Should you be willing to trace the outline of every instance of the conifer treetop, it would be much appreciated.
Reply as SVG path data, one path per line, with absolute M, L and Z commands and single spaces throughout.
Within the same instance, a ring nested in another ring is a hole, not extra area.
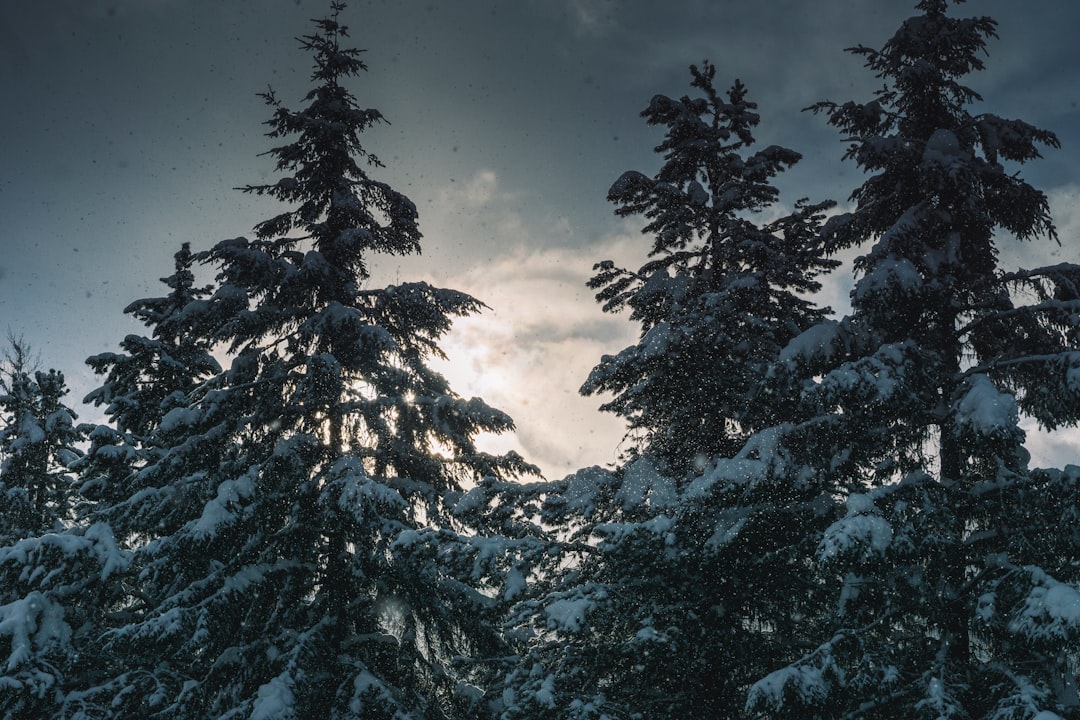
M 259 96 L 275 111 L 267 122 L 269 138 L 293 138 L 289 143 L 271 148 L 266 154 L 274 158 L 276 171 L 284 174 L 274 183 L 242 186 L 243 192 L 266 195 L 297 207 L 258 223 L 255 228 L 256 238 L 292 247 L 304 239 L 314 239 L 315 251 L 321 253 L 334 272 L 367 280 L 368 272 L 362 254 L 367 251 L 395 254 L 419 253 L 421 236 L 415 205 L 404 195 L 369 177 L 360 161 L 369 166 L 382 167 L 381 161 L 361 144 L 361 133 L 385 120 L 380 111 L 361 107 L 343 82 L 366 71 L 361 49 L 342 46 L 341 40 L 348 37 L 348 27 L 338 20 L 345 4 L 333 3 L 330 17 L 313 21 L 320 31 L 298 38 L 301 47 L 313 57 L 314 68 L 311 77 L 315 85 L 303 98 L 305 105 L 297 111 L 284 106 L 271 87 Z M 350 302 L 346 288 L 342 288 L 346 295 L 337 299 Z
M 638 171 L 624 172 L 607 193 L 619 216 L 644 216 L 643 232 L 653 237 L 648 261 L 635 271 L 617 267 L 611 260 L 598 263 L 589 284 L 606 313 L 630 309 L 630 320 L 641 324 L 640 342 L 614 356 L 604 356 L 580 390 L 584 395 L 606 390 L 617 396 L 601 408 L 626 417 L 639 449 L 653 453 L 672 469 L 689 470 L 698 459 L 737 450 L 751 425 L 749 400 L 766 367 L 788 340 L 824 314 L 802 297 L 821 288 L 817 276 L 836 265 L 822 256 L 817 230 L 831 202 L 812 204 L 803 199 L 777 220 L 760 224 L 755 216 L 778 201 L 779 192 L 770 179 L 800 160 L 798 152 L 775 145 L 755 149 L 753 130 L 761 120 L 743 82 L 736 80 L 724 96 L 715 87 L 716 66 L 707 62 L 690 68 L 695 96 L 655 96 L 641 114 L 649 124 L 665 128 L 664 140 L 654 148 L 664 159 L 654 177 Z
M 965 222 L 973 233 L 987 235 L 999 226 L 1021 240 L 1043 235 L 1057 239 L 1046 196 L 1003 167 L 1002 161 L 1022 163 L 1041 157 L 1039 146 L 1061 147 L 1055 134 L 1019 120 L 1002 118 L 991 113 L 971 114 L 969 106 L 983 97 L 961 79 L 983 69 L 988 40 L 997 37 L 995 20 L 984 16 L 960 18 L 947 15 L 948 0 L 926 0 L 916 6 L 924 13 L 908 18 L 880 50 L 860 45 L 847 50 L 864 58 L 865 66 L 886 82 L 870 102 L 819 102 L 807 109 L 827 114 L 828 122 L 842 132 L 849 144 L 845 157 L 873 176 L 854 190 L 849 198 L 858 203 L 858 211 L 837 216 L 825 227 L 830 249 L 839 250 L 885 234 L 909 212 L 908 222 L 945 208 L 966 214 Z

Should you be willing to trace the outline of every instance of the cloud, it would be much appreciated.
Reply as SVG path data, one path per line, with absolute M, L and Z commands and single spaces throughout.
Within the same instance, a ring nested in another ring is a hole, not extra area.
M 1072 243 L 1080 238 L 1080 184 L 1072 183 L 1058 187 L 1048 193 L 1051 211 L 1057 225 L 1059 238 L 1061 238 L 1063 243 Z
M 496 174 L 494 171 L 487 169 L 479 171 L 460 188 L 444 188 L 440 193 L 440 199 L 445 203 L 461 203 L 469 207 L 477 208 L 490 205 L 496 200 L 509 198 L 509 195 L 500 196 Z
M 574 30 L 580 35 L 596 35 L 603 34 L 616 24 L 617 3 L 612 0 L 567 0 L 566 4 L 568 13 L 573 23 Z
M 603 314 L 584 284 L 598 255 L 624 255 L 628 238 L 620 236 L 607 239 L 590 248 L 529 250 L 520 245 L 482 265 L 443 279 L 451 287 L 482 297 L 492 310 L 458 321 L 442 345 L 450 360 L 437 365 L 461 395 L 478 395 L 516 418 L 516 438 L 490 441 L 489 448 L 514 449 L 541 466 L 548 477 L 559 477 L 583 466 L 614 463 L 625 428 L 621 420 L 598 411 L 603 398 L 580 396 L 577 391 L 602 355 L 617 352 L 635 340 L 634 327 L 623 318 Z
M 581 247 L 550 243 L 549 232 L 568 239 L 578 232 L 568 217 L 533 211 L 527 220 L 519 210 L 523 203 L 539 203 L 536 199 L 503 187 L 499 175 L 489 168 L 476 169 L 469 177 L 442 186 L 421 221 L 426 234 L 439 236 L 422 257 L 399 261 L 381 271 L 469 293 L 490 307 L 483 313 L 456 321 L 453 329 L 440 343 L 449 361 L 433 363 L 460 396 L 478 396 L 514 417 L 518 429 L 513 436 L 483 439 L 482 446 L 490 450 L 516 449 L 554 478 L 588 465 L 614 463 L 625 430 L 622 420 L 598 410 L 604 398 L 579 396 L 578 390 L 602 355 L 617 352 L 636 340 L 636 328 L 623 317 L 603 313 L 586 284 L 597 261 L 608 259 L 634 266 L 647 252 L 647 241 L 628 224 L 613 220 L 610 231 Z
M 492 450 L 514 449 L 542 467 L 548 477 L 558 477 L 584 466 L 616 462 L 625 430 L 623 420 L 598 410 L 605 397 L 581 397 L 577 391 L 603 355 L 616 353 L 637 341 L 638 326 L 623 315 L 604 314 L 586 285 L 596 262 L 609 259 L 626 268 L 641 265 L 651 245 L 634 220 L 612 220 L 607 231 L 581 246 L 549 244 L 544 232 L 571 238 L 580 232 L 566 216 L 554 216 L 546 222 L 527 221 L 517 208 L 536 200 L 504 188 L 497 172 L 482 167 L 466 179 L 443 186 L 426 212 L 426 227 L 438 228 L 439 244 L 412 270 L 402 271 L 400 275 L 471 293 L 491 308 L 480 315 L 459 320 L 441 344 L 450 360 L 436 365 L 459 394 L 480 397 L 513 416 L 518 426 L 514 437 L 486 438 L 484 446 Z M 851 260 L 859 250 L 844 253 L 845 266 L 823 280 L 824 288 L 818 299 L 840 313 L 847 311 Z M 764 224 L 791 210 L 779 205 L 755 219 Z

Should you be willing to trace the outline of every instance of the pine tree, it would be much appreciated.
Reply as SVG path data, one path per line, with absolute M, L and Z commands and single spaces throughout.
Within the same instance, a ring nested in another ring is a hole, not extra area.
M 453 317 L 475 312 L 483 305 L 465 294 L 417 283 L 370 288 L 368 253 L 417 253 L 421 237 L 413 203 L 367 173 L 381 163 L 360 144 L 360 134 L 383 120 L 378 111 L 361 108 L 343 82 L 365 70 L 359 51 L 344 47 L 343 3 L 333 3 L 333 12 L 300 42 L 314 60 L 313 85 L 300 110 L 286 108 L 271 90 L 262 96 L 273 110 L 268 136 L 288 140 L 268 151 L 282 177 L 275 183 L 241 188 L 285 203 L 289 209 L 255 226 L 255 239 L 228 239 L 196 257 L 217 267 L 217 284 L 209 298 L 189 300 L 178 317 L 216 352 L 230 355 L 229 366 L 179 397 L 157 391 L 173 407 L 150 420 L 147 441 L 156 451 L 134 475 L 141 490 L 114 502 L 138 544 L 133 561 L 140 582 L 131 620 L 108 634 L 107 654 L 131 659 L 129 668 L 82 694 L 120 717 L 272 717 L 365 718 L 474 716 L 476 695 L 454 657 L 495 651 L 500 639 L 483 621 L 492 613 L 490 597 L 443 572 L 446 564 L 474 554 L 477 542 L 461 534 L 451 509 L 470 481 L 535 471 L 516 455 L 489 455 L 475 448 L 475 434 L 511 430 L 511 418 L 476 399 L 461 399 L 427 364 Z
M 546 487 L 523 488 L 525 506 L 533 505 L 544 526 L 560 530 L 557 567 L 542 568 L 508 621 L 523 660 L 506 674 L 502 718 L 733 717 L 741 711 L 751 681 L 794 658 L 798 620 L 819 597 L 806 591 L 790 558 L 801 556 L 807 517 L 814 523 L 817 495 L 752 486 L 746 480 L 758 456 L 739 452 L 754 429 L 774 423 L 782 408 L 777 397 L 764 404 L 755 397 L 765 391 L 768 370 L 788 341 L 821 319 L 826 313 L 799 295 L 817 290 L 816 275 L 834 264 L 823 258 L 817 233 L 826 204 L 799 203 L 794 212 L 759 227 L 753 215 L 772 207 L 779 193 L 768 180 L 800 158 L 796 152 L 773 146 L 750 153 L 758 114 L 738 81 L 723 100 L 713 88 L 714 67 L 690 68 L 698 97 L 655 97 L 642 115 L 667 131 L 658 149 L 666 161 L 654 179 L 632 171 L 618 179 L 608 194 L 621 215 L 643 214 L 654 237 L 652 260 L 633 273 L 602 262 L 591 284 L 608 311 L 629 307 L 642 328 L 640 341 L 616 356 L 604 357 L 582 392 L 614 391 L 617 397 L 603 407 L 626 417 L 639 443 L 618 470 L 587 469 Z
M 640 341 L 617 355 L 604 357 L 581 389 L 583 394 L 610 392 L 616 396 L 601 407 L 625 418 L 636 443 L 629 454 L 651 454 L 667 471 L 680 474 L 701 468 L 707 458 L 734 455 L 754 428 L 771 419 L 756 417 L 755 391 L 767 367 L 789 340 L 823 317 L 825 312 L 803 298 L 821 287 L 814 277 L 835 264 L 824 259 L 815 239 L 822 213 L 833 204 L 799 202 L 794 212 L 759 226 L 753 216 L 773 207 L 779 196 L 770 179 L 800 159 L 799 153 L 773 145 L 750 153 L 759 118 L 742 82 L 736 81 L 723 99 L 714 88 L 715 68 L 709 63 L 691 68 L 692 84 L 702 95 L 676 100 L 659 94 L 642 113 L 649 124 L 666 127 L 665 139 L 656 149 L 666 161 L 653 178 L 632 170 L 620 176 L 607 194 L 621 216 L 643 215 L 648 221 L 642 231 L 654 235 L 649 261 L 636 271 L 616 268 L 610 260 L 598 264 L 589 286 L 601 290 L 596 296 L 608 313 L 630 307 L 632 320 L 641 323 Z
M 119 552 L 106 525 L 83 526 L 76 524 L 77 492 L 72 474 L 67 469 L 80 458 L 81 431 L 74 426 L 75 413 L 63 403 L 67 390 L 62 372 L 33 370 L 30 350 L 22 340 L 14 338 L 1 384 L 4 427 L 0 431 L 0 575 L 0 649 L 0 680 L 0 716 L 10 718 L 61 716 L 65 690 L 81 681 L 80 650 L 100 626 L 97 584 L 126 563 L 125 555 Z
M 762 679 L 750 693 L 749 708 L 767 717 L 979 718 L 1005 719 L 1079 717 L 1076 641 L 1080 631 L 1076 471 L 1030 471 L 1019 416 L 1025 413 L 1047 427 L 1074 426 L 1080 418 L 1077 337 L 1079 267 L 1069 264 L 1007 273 L 999 267 L 997 244 L 1005 233 L 1021 240 L 1055 236 L 1046 197 L 1005 165 L 1039 158 L 1038 146 L 1058 147 L 1056 136 L 1025 123 L 970 109 L 981 97 L 961 80 L 984 66 L 981 56 L 997 27 L 990 17 L 951 18 L 946 0 L 925 0 L 880 51 L 862 46 L 852 49 L 885 84 L 870 101 L 816 104 L 849 141 L 847 155 L 870 175 L 852 195 L 856 208 L 829 221 L 823 234 L 832 249 L 869 245 L 857 262 L 851 316 L 814 327 L 784 350 L 785 372 L 803 383 L 803 412 L 812 417 L 790 433 L 785 446 L 798 447 L 802 475 L 846 502 L 846 513 L 826 529 L 818 544 L 816 566 L 835 588 L 827 638 L 797 662 Z
M 195 334 L 182 310 L 207 295 L 208 289 L 194 287 L 193 258 L 186 242 L 175 256 L 175 274 L 161 280 L 171 289 L 166 297 L 138 300 L 124 309 L 152 329 L 151 337 L 128 335 L 121 344 L 125 353 L 104 353 L 89 358 L 87 363 L 106 379 L 104 385 L 89 394 L 84 401 L 103 406 L 111 424 L 84 424 L 76 431 L 91 443 L 88 451 L 69 466 L 79 477 L 73 523 L 56 532 L 26 539 L 0 552 L 10 563 L 5 569 L 22 580 L 12 585 L 20 594 L 13 608 L 42 660 L 34 670 L 34 682 L 23 682 L 23 693 L 14 697 L 24 704 L 10 706 L 15 715 L 39 718 L 114 717 L 113 699 L 131 685 L 133 659 L 115 655 L 103 640 L 147 605 L 139 578 L 130 570 L 130 548 L 147 541 L 147 518 L 133 511 L 149 503 L 131 504 L 131 497 L 156 497 L 161 508 L 167 506 L 168 488 L 158 487 L 144 470 L 164 454 L 170 437 L 160 431 L 161 420 L 173 409 L 185 407 L 202 380 L 221 370 L 205 342 Z M 156 518 L 155 533 L 165 532 L 169 512 Z
M 73 488 L 66 467 L 80 456 L 77 446 L 80 436 L 74 425 L 75 413 L 62 403 L 67 391 L 63 374 L 55 370 L 33 371 L 30 349 L 22 339 L 10 338 L 10 351 L 6 368 L 0 381 L 0 409 L 3 413 L 4 426 L 0 431 L 0 480 L 5 498 L 3 518 L 3 537 L 17 539 L 24 536 L 53 530 L 70 519 Z
M 210 287 L 195 287 L 194 260 L 189 243 L 184 243 L 174 257 L 174 274 L 160 280 L 171 290 L 165 297 L 140 299 L 128 305 L 123 311 L 138 319 L 151 330 L 150 337 L 130 333 L 121 343 L 122 353 L 101 353 L 87 359 L 87 364 L 105 378 L 102 385 L 88 394 L 84 401 L 104 408 L 109 424 L 86 425 L 82 428 L 91 442 L 90 450 L 77 466 L 82 479 L 81 493 L 95 502 L 108 517 L 98 514 L 121 536 L 146 532 L 139 524 L 146 518 L 127 518 L 118 502 L 144 488 L 137 471 L 153 463 L 164 451 L 172 440 L 161 428 L 162 421 L 172 410 L 186 408 L 203 382 L 222 370 L 210 351 L 210 344 L 192 325 L 193 313 L 185 315 L 185 308 L 200 308 L 199 302 L 209 295 Z

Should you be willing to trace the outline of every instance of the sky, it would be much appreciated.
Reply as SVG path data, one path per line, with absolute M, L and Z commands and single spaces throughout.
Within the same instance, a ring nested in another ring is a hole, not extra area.
M 613 354 L 636 340 L 636 329 L 625 316 L 604 315 L 584 284 L 594 263 L 608 258 L 638 268 L 650 246 L 635 222 L 615 217 L 605 198 L 610 184 L 626 169 L 654 174 L 661 133 L 638 116 L 654 94 L 680 96 L 689 91 L 688 66 L 709 58 L 723 87 L 740 77 L 759 106 L 758 141 L 790 146 L 805 158 L 777 181 L 787 208 L 800 198 L 845 200 L 862 179 L 834 130 L 804 108 L 818 100 L 867 100 L 880 83 L 845 48 L 860 44 L 878 48 L 913 11 L 914 0 L 454 0 L 353 0 L 343 17 L 370 70 L 351 87 L 362 106 L 378 108 L 389 122 L 365 133 L 365 146 L 386 164 L 373 175 L 410 196 L 420 210 L 423 255 L 376 261 L 373 285 L 419 280 L 472 293 L 491 309 L 459 323 L 443 344 L 451 362 L 439 366 L 461 396 L 479 395 L 517 420 L 517 434 L 489 442 L 492 449 L 516 448 L 554 479 L 580 467 L 615 463 L 624 427 L 618 418 L 597 411 L 602 398 L 580 398 L 577 390 L 603 354 Z M 100 420 L 100 412 L 79 402 L 99 381 L 83 362 L 88 355 L 115 350 L 125 334 L 144 330 L 121 311 L 136 298 L 164 295 L 173 253 L 186 241 L 197 251 L 249 231 L 278 208 L 233 189 L 274 177 L 263 125 L 270 113 L 255 94 L 271 86 L 285 103 L 297 105 L 308 87 L 311 63 L 294 40 L 328 12 L 329 0 L 52 0 L 0 3 L 0 329 L 21 336 L 37 351 L 42 366 L 62 369 L 72 390 L 71 402 L 84 419 Z M 971 0 L 953 14 L 993 16 L 1001 24 L 984 72 L 969 78 L 988 112 L 1022 119 L 1058 133 L 1063 147 L 1022 168 L 1023 177 L 1049 195 L 1062 243 L 1002 241 L 1002 261 L 1030 267 L 1051 260 L 1080 260 L 1080 46 L 1075 41 L 1080 5 L 1053 0 Z M 1080 462 L 1076 433 L 1031 436 L 1035 464 Z M 842 312 L 851 280 L 846 266 L 829 281 L 821 299 Z

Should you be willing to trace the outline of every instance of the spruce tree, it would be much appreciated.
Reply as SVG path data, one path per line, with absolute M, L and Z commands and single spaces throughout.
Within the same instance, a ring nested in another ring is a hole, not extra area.
M 10 338 L 10 350 L 0 383 L 0 410 L 3 414 L 3 426 L 0 430 L 0 480 L 5 498 L 2 537 L 13 539 L 56 529 L 71 519 L 73 487 L 67 467 L 81 455 L 77 447 L 80 436 L 74 425 L 75 412 L 62 403 L 67 391 L 63 374 L 56 370 L 41 371 L 32 369 L 33 362 L 29 347 L 20 338 Z
M 6 368 L 0 383 L 4 425 L 0 430 L 0 670 L 0 716 L 14 718 L 63 717 L 66 691 L 81 684 L 88 669 L 80 660 L 81 650 L 100 628 L 101 598 L 97 585 L 126 564 L 126 556 L 119 551 L 107 526 L 97 524 L 86 527 L 77 523 L 78 493 L 70 466 L 79 460 L 82 434 L 74 425 L 75 413 L 63 403 L 68 390 L 61 372 L 33 370 L 30 350 L 22 340 L 13 338 Z
M 161 430 L 162 420 L 170 411 L 187 407 L 203 382 L 221 371 L 220 365 L 211 353 L 210 343 L 193 324 L 194 313 L 185 314 L 185 309 L 198 309 L 200 301 L 209 295 L 210 287 L 195 287 L 194 260 L 189 243 L 184 243 L 174 256 L 174 273 L 160 280 L 171 290 L 165 296 L 138 300 L 125 307 L 124 312 L 138 319 L 151 331 L 149 336 L 130 334 L 121 342 L 122 353 L 101 353 L 87 359 L 87 364 L 104 377 L 103 384 L 89 393 L 83 401 L 103 408 L 109 423 L 83 426 L 92 445 L 77 466 L 82 480 L 81 493 L 96 504 L 95 516 L 108 522 L 119 536 L 143 533 L 145 518 L 129 518 L 120 501 L 147 487 L 141 484 L 144 478 L 137 471 L 155 462 L 173 440 Z
M 610 391 L 615 396 L 601 408 L 626 418 L 634 443 L 629 455 L 649 454 L 668 472 L 681 474 L 700 469 L 708 458 L 734 455 L 753 429 L 772 419 L 757 417 L 756 390 L 766 369 L 789 340 L 823 317 L 826 312 L 803 297 L 821 288 L 814 276 L 835 264 L 825 259 L 815 241 L 821 214 L 833 204 L 798 202 L 795 211 L 760 225 L 754 216 L 774 207 L 779 193 L 769 180 L 801 158 L 795 151 L 774 145 L 755 150 L 753 132 L 760 119 L 743 83 L 736 81 L 723 98 L 714 87 L 715 67 L 690 68 L 698 97 L 655 97 L 641 114 L 649 124 L 665 127 L 664 141 L 655 148 L 665 161 L 653 178 L 633 170 L 622 175 L 607 194 L 620 216 L 642 216 L 648 221 L 642 231 L 654 236 L 649 261 L 635 271 L 618 268 L 609 260 L 594 266 L 599 271 L 589 283 L 606 312 L 630 309 L 630 319 L 641 324 L 640 341 L 615 356 L 604 356 L 582 388 L 584 395 Z
M 823 257 L 817 234 L 826 204 L 802 203 L 773 222 L 757 225 L 755 214 L 772 208 L 779 193 L 768 181 L 800 158 L 796 152 L 774 146 L 752 151 L 758 115 L 739 81 L 722 98 L 714 88 L 714 67 L 690 68 L 696 97 L 655 97 L 643 114 L 649 123 L 664 127 L 663 165 L 653 179 L 639 172 L 623 173 L 609 192 L 619 215 L 644 215 L 654 239 L 650 261 L 634 272 L 603 262 L 591 283 L 608 312 L 626 307 L 642 326 L 640 341 L 616 356 L 605 356 L 582 390 L 617 394 L 604 408 L 628 418 L 637 444 L 618 470 L 585 469 L 558 483 L 521 490 L 544 526 L 559 530 L 557 566 L 538 573 L 508 621 L 523 660 L 506 674 L 502 718 L 733 717 L 741 711 L 751 681 L 794 658 L 795 628 L 819 595 L 807 592 L 792 559 L 805 554 L 807 515 L 813 525 L 818 495 L 745 483 L 765 443 L 744 455 L 739 454 L 754 429 L 773 424 L 782 408 L 776 396 L 764 404 L 769 369 L 789 340 L 821 319 L 826 312 L 799 296 L 817 289 L 816 275 L 833 265 Z
M 14 573 L 47 580 L 22 584 L 21 608 L 39 607 L 41 644 L 50 668 L 48 690 L 20 710 L 36 718 L 113 718 L 122 704 L 113 701 L 131 694 L 132 676 L 147 675 L 134 656 L 125 657 L 110 650 L 106 638 L 148 607 L 140 579 L 130 568 L 130 549 L 167 530 L 167 520 L 182 511 L 175 508 L 152 519 L 137 512 L 155 498 L 158 507 L 168 508 L 170 488 L 157 486 L 152 475 L 143 471 L 164 454 L 170 437 L 160 431 L 161 420 L 172 409 L 185 407 L 202 381 L 221 369 L 208 350 L 208 344 L 194 332 L 182 311 L 209 291 L 194 286 L 193 257 L 186 242 L 175 256 L 174 274 L 161 280 L 171 289 L 166 297 L 137 300 L 124 309 L 153 330 L 150 337 L 131 334 L 121 342 L 123 353 L 104 353 L 88 358 L 88 364 L 106 379 L 103 385 L 90 393 L 84 401 L 104 407 L 111 424 L 83 424 L 77 430 L 89 443 L 89 450 L 69 467 L 79 476 L 72 524 L 60 531 L 20 542 L 7 551 Z M 31 563 L 38 570 L 26 574 Z M 28 622 L 36 616 L 23 613 Z
M 1056 237 L 1046 198 L 1011 167 L 1039 157 L 1039 146 L 1057 147 L 1054 134 L 971 107 L 983 99 L 963 81 L 983 66 L 982 56 L 997 27 L 991 17 L 952 18 L 947 0 L 924 0 L 881 49 L 853 48 L 884 85 L 869 101 L 814 105 L 849 141 L 847 156 L 870 175 L 851 195 L 856 209 L 831 219 L 823 234 L 832 249 L 863 246 L 849 317 L 813 328 L 788 346 L 776 374 L 802 386 L 802 412 L 810 418 L 788 433 L 785 446 L 799 457 L 792 471 L 846 502 L 846 511 L 820 536 L 815 563 L 822 579 L 834 587 L 826 637 L 798 661 L 765 677 L 752 689 L 748 707 L 760 717 L 1007 718 L 1080 717 L 1076 680 L 1080 605 L 1076 470 L 1031 471 L 1019 418 L 1023 413 L 1049 428 L 1075 425 L 1080 418 L 1077 342 L 1080 268 L 1071 264 L 1008 272 L 998 264 L 999 242 Z
M 343 3 L 333 3 L 333 13 L 300 41 L 314 61 L 313 86 L 298 111 L 284 106 L 271 90 L 262 96 L 272 110 L 268 135 L 285 142 L 270 149 L 280 180 L 241 189 L 281 201 L 288 209 L 256 225 L 253 238 L 226 239 L 196 257 L 217 269 L 216 286 L 207 298 L 190 300 L 178 316 L 216 352 L 229 356 L 227 367 L 180 396 L 158 392 L 172 405 L 146 428 L 154 452 L 133 476 L 135 493 L 112 501 L 133 541 L 138 584 L 131 619 L 108 634 L 104 653 L 130 659 L 130 666 L 83 694 L 121 717 L 377 718 L 476 715 L 476 694 L 454 657 L 493 652 L 500 640 L 484 620 L 492 612 L 490 597 L 443 572 L 446 557 L 476 554 L 450 510 L 470 482 L 535 470 L 515 455 L 490 455 L 476 449 L 475 434 L 511 430 L 511 418 L 476 399 L 462 399 L 427 364 L 453 317 L 476 312 L 482 304 L 465 294 L 414 282 L 382 288 L 370 287 L 369 253 L 418 253 L 421 238 L 414 204 L 367 172 L 381 165 L 359 142 L 362 133 L 383 120 L 379 111 L 361 108 L 344 83 L 366 69 L 358 51 L 344 46 Z

